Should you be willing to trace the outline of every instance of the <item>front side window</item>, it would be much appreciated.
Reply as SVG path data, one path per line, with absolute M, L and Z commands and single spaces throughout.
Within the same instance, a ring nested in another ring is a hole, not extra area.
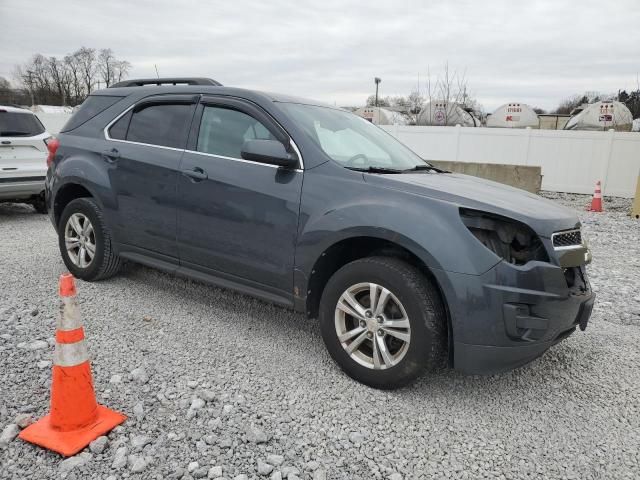
M 198 135 L 197 151 L 222 156 L 241 159 L 241 151 L 245 141 L 254 139 L 269 140 L 275 140 L 275 138 L 263 124 L 251 116 L 239 111 L 221 107 L 205 106 Z
M 161 104 L 150 104 L 134 111 L 131 117 L 125 139 L 129 141 L 176 148 L 184 148 L 191 119 L 193 104 L 179 104 L 163 103 Z M 117 123 L 112 128 L 117 126 L 116 132 L 121 132 L 123 127 Z M 127 118 L 126 114 L 123 119 Z

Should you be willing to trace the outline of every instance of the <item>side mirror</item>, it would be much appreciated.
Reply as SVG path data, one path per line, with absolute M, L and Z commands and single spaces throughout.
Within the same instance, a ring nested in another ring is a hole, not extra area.
M 276 140 L 263 140 L 255 139 L 245 141 L 241 151 L 241 156 L 243 159 L 272 165 L 276 165 L 285 168 L 295 168 L 298 164 L 298 159 L 293 155 L 287 152 L 283 144 Z

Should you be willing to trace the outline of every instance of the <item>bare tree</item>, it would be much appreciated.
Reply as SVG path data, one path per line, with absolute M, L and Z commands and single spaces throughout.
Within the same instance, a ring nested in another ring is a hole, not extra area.
M 50 57 L 48 60 L 48 66 L 52 81 L 58 94 L 62 100 L 62 104 L 66 105 L 69 97 L 70 85 L 70 77 L 67 70 L 67 67 L 63 60 L 59 60 L 55 57 Z
M 89 94 L 93 89 L 96 82 L 97 64 L 96 51 L 92 48 L 82 47 L 74 53 L 78 61 L 82 79 L 83 79 L 85 91 Z
M 29 103 L 23 98 L 27 93 L 32 104 L 40 103 L 58 105 L 76 105 L 82 102 L 86 96 L 90 94 L 96 85 L 102 82 L 107 86 L 126 77 L 131 66 L 129 62 L 117 59 L 111 49 L 101 49 L 99 56 L 93 48 L 82 47 L 61 59 L 56 57 L 45 57 L 40 54 L 34 55 L 28 62 L 15 66 L 14 77 L 19 88 L 11 95 L 5 95 L 12 98 L 21 98 L 24 103 Z
M 466 75 L 466 69 L 461 72 L 450 69 L 448 62 L 446 62 L 441 74 L 432 79 L 430 67 L 427 67 L 426 94 L 427 99 L 431 109 L 434 101 L 439 105 L 439 111 L 442 111 L 444 116 L 442 124 L 447 125 L 452 118 L 459 107 L 468 110 L 474 110 L 483 108 L 472 97 L 469 90 Z
M 64 60 L 67 67 L 68 72 L 69 72 L 71 88 L 73 93 L 74 103 L 78 103 L 85 96 L 83 90 L 83 85 L 79 62 L 77 57 L 74 53 L 69 55 L 65 56 Z
M 117 61 L 115 70 L 114 79 L 117 83 L 127 77 L 128 74 L 131 67 L 131 63 L 125 60 Z

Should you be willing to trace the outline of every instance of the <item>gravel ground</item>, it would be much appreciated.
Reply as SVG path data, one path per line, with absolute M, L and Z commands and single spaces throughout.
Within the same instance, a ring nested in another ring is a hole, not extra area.
M 450 371 L 427 377 L 407 389 L 391 392 L 376 391 L 352 381 L 338 370 L 324 349 L 317 324 L 303 316 L 244 296 L 130 265 L 116 278 L 95 284 L 79 282 L 78 287 L 99 401 L 130 416 L 126 423 L 70 461 L 13 438 L 20 426 L 47 412 L 55 319 L 58 307 L 57 278 L 64 269 L 49 220 L 23 205 L 0 205 L 0 260 L 2 279 L 0 309 L 0 478 L 149 478 L 306 479 L 523 478 L 630 479 L 640 478 L 640 223 L 626 216 L 631 201 L 607 198 L 603 215 L 583 211 L 589 197 L 545 194 L 577 210 L 595 252 L 590 274 L 599 298 L 588 330 L 577 333 L 531 364 L 515 371 L 490 377 L 466 376 Z

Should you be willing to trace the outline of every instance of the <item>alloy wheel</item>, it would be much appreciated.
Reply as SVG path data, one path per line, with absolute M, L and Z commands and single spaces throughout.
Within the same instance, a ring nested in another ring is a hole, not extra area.
M 72 263 L 78 267 L 83 268 L 87 268 L 92 262 L 95 256 L 96 250 L 96 240 L 94 228 L 87 216 L 81 213 L 74 213 L 69 218 L 64 229 L 65 246 L 69 257 Z
M 367 368 L 379 370 L 391 368 L 399 363 L 407 353 L 411 337 L 411 331 L 409 318 L 402 304 L 396 296 L 386 288 L 375 283 L 358 283 L 345 290 L 338 300 L 335 311 L 335 327 L 338 339 L 344 349 L 354 361 Z

